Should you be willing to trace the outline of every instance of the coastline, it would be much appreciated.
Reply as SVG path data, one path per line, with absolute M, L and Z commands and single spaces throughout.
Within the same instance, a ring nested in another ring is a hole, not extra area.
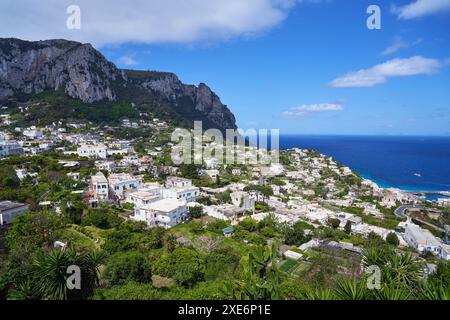
M 407 186 L 397 186 L 389 184 L 388 182 L 382 181 L 375 179 L 368 174 L 361 174 L 357 172 L 361 177 L 367 180 L 369 180 L 378 185 L 380 188 L 385 189 L 393 188 L 398 189 L 402 191 L 412 193 L 416 193 L 427 192 L 427 194 L 432 195 L 438 195 L 440 196 L 435 198 L 447 198 L 450 196 L 443 195 L 439 195 L 440 192 L 450 192 L 449 188 L 448 190 L 443 189 L 425 188 L 427 189 L 422 188 Z
M 350 168 L 362 177 L 375 183 L 383 189 L 394 188 L 407 192 L 433 192 L 450 191 L 450 178 L 448 180 L 450 159 L 448 151 L 445 151 L 450 144 L 450 137 L 444 136 L 431 136 L 427 137 L 411 136 L 406 137 L 402 136 L 324 135 L 300 135 L 282 134 L 280 138 L 280 150 L 293 148 L 310 149 L 331 157 L 340 163 Z M 410 179 L 409 175 L 417 172 L 425 177 L 419 176 Z M 424 154 L 432 154 L 435 150 L 434 157 L 423 157 Z

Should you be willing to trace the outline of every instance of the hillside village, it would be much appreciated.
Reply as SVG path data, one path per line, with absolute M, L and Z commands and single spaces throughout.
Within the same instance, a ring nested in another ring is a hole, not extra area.
M 138 155 L 133 146 L 137 141 L 104 138 L 94 130 L 83 133 L 67 133 L 67 127 L 75 129 L 84 128 L 83 124 L 70 124 L 66 127 L 50 126 L 43 128 L 30 127 L 23 130 L 15 127 L 15 132 L 19 134 L 19 139 L 10 139 L 6 133 L 2 133 L 2 158 L 12 154 L 30 156 L 55 151 L 62 156 L 58 163 L 65 169 L 71 169 L 66 175 L 75 181 L 81 180 L 89 186 L 84 190 L 80 190 L 90 207 L 96 207 L 102 202 L 120 205 L 131 204 L 135 212 L 129 219 L 146 222 L 149 227 L 158 225 L 169 228 L 188 219 L 189 213 L 188 207 L 200 206 L 207 215 L 235 224 L 247 216 L 259 219 L 270 212 L 255 213 L 255 203 L 265 203 L 279 220 L 293 224 L 299 220 L 326 225 L 334 218 L 340 221 L 339 228 L 343 230 L 347 223 L 351 223 L 351 232 L 367 236 L 371 231 L 384 239 L 394 229 L 403 229 L 413 222 L 399 221 L 392 223 L 385 213 L 402 204 L 416 204 L 420 202 L 416 196 L 396 189 L 383 190 L 370 180 L 360 178 L 349 168 L 339 164 L 331 158 L 311 151 L 298 149 L 287 150 L 283 156 L 288 165 L 276 164 L 269 166 L 238 166 L 231 169 L 219 165 L 217 159 L 208 159 L 196 172 L 212 185 L 225 176 L 230 179 L 229 183 L 219 187 L 204 186 L 200 188 L 192 184 L 192 180 L 180 176 L 179 166 L 157 166 L 154 160 L 163 157 L 162 145 L 147 149 L 145 155 Z M 397 232 L 402 245 L 407 245 L 405 238 L 415 236 L 433 243 L 436 248 L 430 250 L 448 258 L 448 247 L 437 239 L 432 240 L 429 232 L 415 228 L 416 233 L 408 235 Z M 81 159 L 91 160 L 97 172 L 89 177 L 80 177 Z M 228 204 L 208 205 L 197 202 L 199 198 L 217 202 L 215 195 L 229 192 L 231 199 Z M 256 190 L 243 190 L 254 185 L 270 187 L 271 193 L 266 199 Z M 16 167 L 16 174 L 21 180 L 27 177 L 36 178 L 38 173 Z M 359 208 L 362 214 L 372 217 L 373 224 L 364 222 L 360 214 L 346 212 L 345 208 Z M 153 128 L 168 128 L 166 123 L 153 118 Z M 138 125 L 125 118 L 121 125 L 127 128 Z M 11 125 L 7 115 L 1 115 L 5 125 Z M 148 182 L 144 181 L 145 174 L 151 180 L 159 180 Z M 57 147 L 59 143 L 69 146 Z
M 223 165 L 216 159 L 206 159 L 202 165 L 174 165 L 171 160 L 170 124 L 155 118 L 145 121 L 123 119 L 119 125 L 94 125 L 90 123 L 56 123 L 42 127 L 16 127 L 15 122 L 6 113 L 1 115 L 3 129 L 0 144 L 3 189 L 0 195 L 0 225 L 6 229 L 22 214 L 44 211 L 70 219 L 69 229 L 53 240 L 53 246 L 59 248 L 74 247 L 79 250 L 103 246 L 109 235 L 103 231 L 116 228 L 117 220 L 143 223 L 148 229 L 161 228 L 174 235 L 179 246 L 198 246 L 199 242 L 232 241 L 244 246 L 263 245 L 281 241 L 279 265 L 286 273 L 294 275 L 307 266 L 315 252 L 325 251 L 351 262 L 360 256 L 367 241 L 378 241 L 390 243 L 400 252 L 410 252 L 426 263 L 425 273 L 433 272 L 440 261 L 450 260 L 450 247 L 447 236 L 449 223 L 448 210 L 449 204 L 442 200 L 438 202 L 427 202 L 414 194 L 396 189 L 383 189 L 331 158 L 311 150 L 291 149 L 280 152 L 280 162 L 269 165 L 253 165 L 247 164 Z M 150 129 L 149 138 L 117 136 L 116 132 L 124 128 L 131 130 Z M 216 236 L 208 238 L 204 231 L 216 227 Z M 245 151 L 259 152 L 254 148 L 246 146 Z M 341 267 L 351 273 L 346 261 Z

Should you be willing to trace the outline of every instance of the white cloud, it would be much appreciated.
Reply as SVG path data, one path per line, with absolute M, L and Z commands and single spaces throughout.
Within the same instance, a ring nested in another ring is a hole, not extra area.
M 334 80 L 329 84 L 333 87 L 372 87 L 378 84 L 384 83 L 389 77 L 402 77 L 418 75 L 430 75 L 439 72 L 441 68 L 448 64 L 446 61 L 441 61 L 434 59 L 425 58 L 420 56 L 416 56 L 405 59 L 396 58 L 375 66 L 369 69 L 364 69 L 354 72 L 348 73 Z
M 416 0 L 411 3 L 404 6 L 398 7 L 393 7 L 392 11 L 398 15 L 399 19 L 411 19 L 433 14 L 441 12 L 446 10 L 450 10 L 450 0 Z
M 0 37 L 16 37 L 29 40 L 36 40 L 54 38 L 63 38 L 92 43 L 97 46 L 120 44 L 127 42 L 154 43 L 190 43 L 200 41 L 213 41 L 257 34 L 263 32 L 280 24 L 297 4 L 306 2 L 315 3 L 321 1 L 313 0 L 180 0 L 78 0 L 74 3 L 81 8 L 81 30 L 69 30 L 66 26 L 66 21 L 69 16 L 66 12 L 67 7 L 75 2 L 72 0 L 46 0 L 44 5 L 42 1 L 28 0 L 0 0 Z
M 323 103 L 321 104 L 305 104 L 295 107 L 292 108 L 287 111 L 285 111 L 281 114 L 285 117 L 301 117 L 306 115 L 310 113 L 327 112 L 335 112 L 342 111 L 344 107 L 340 104 L 332 103 Z
M 130 66 L 138 65 L 139 64 L 134 58 L 125 55 L 117 59 L 117 61 L 118 63 L 123 65 Z
M 396 37 L 391 45 L 381 52 L 381 55 L 385 56 L 390 55 L 402 49 L 405 49 L 419 44 L 424 40 L 421 38 L 419 38 L 413 42 L 408 42 L 403 39 L 400 37 Z

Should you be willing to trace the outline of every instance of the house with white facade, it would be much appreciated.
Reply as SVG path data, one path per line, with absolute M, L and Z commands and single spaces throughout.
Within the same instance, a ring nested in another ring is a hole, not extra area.
M 204 176 L 206 176 L 215 181 L 216 181 L 220 174 L 219 170 L 213 169 L 209 170 L 202 170 L 201 173 Z
M 2 158 L 10 155 L 14 155 L 23 154 L 24 151 L 22 147 L 16 141 L 12 140 L 0 140 L 0 158 Z
M 178 177 L 171 176 L 167 178 L 165 186 L 167 187 L 163 189 L 163 198 L 172 198 L 186 201 L 187 202 L 194 202 L 200 194 L 200 189 L 192 185 L 192 180 Z
M 242 213 L 244 210 L 237 207 L 231 204 L 224 204 L 220 205 L 204 206 L 204 212 L 208 215 L 221 220 L 229 221 L 233 220 L 237 218 L 238 214 Z
M 35 129 L 27 129 L 29 130 L 25 130 L 21 133 L 25 136 L 32 139 L 41 139 L 43 136 L 43 132 Z
M 91 182 L 90 187 L 91 193 L 94 199 L 100 201 L 105 201 L 109 199 L 109 194 L 108 181 L 105 176 L 102 172 L 98 172 L 97 174 L 91 177 Z
M 415 224 L 411 223 L 407 223 L 405 227 L 405 233 L 404 238 L 407 243 L 418 251 L 420 252 L 429 251 L 436 255 L 439 254 L 439 250 L 441 243 L 429 230 L 423 229 L 419 226 Z
M 218 159 L 214 158 L 208 158 L 210 159 L 205 159 L 204 161 L 206 169 L 216 169 L 218 168 L 220 163 Z
M 143 206 L 144 206 L 162 199 L 162 198 L 161 194 L 153 194 L 153 193 L 141 190 L 137 190 L 139 191 L 134 191 L 127 194 L 124 202 L 133 204 L 135 209 L 136 210 L 137 210 Z
M 30 206 L 26 204 L 9 201 L 1 201 L 0 204 L 0 226 L 8 224 L 11 224 L 16 216 L 28 211 L 29 207 Z
M 108 155 L 108 150 L 106 145 L 99 143 L 97 144 L 81 144 L 79 148 L 78 146 L 77 152 L 78 156 L 82 157 L 97 158 L 106 159 Z
M 166 182 L 165 184 L 167 188 L 172 188 L 191 187 L 192 185 L 192 180 L 184 178 L 179 177 L 169 176 L 168 178 L 167 176 Z
M 131 218 L 137 221 L 142 221 L 146 222 L 149 227 L 161 226 L 168 229 L 174 226 L 187 220 L 188 218 L 188 210 L 185 201 L 174 199 L 168 199 L 170 198 L 156 201 L 144 206 L 140 207 Z
M 162 199 L 162 193 L 163 187 L 158 183 L 146 183 L 136 191 L 128 192 L 126 196 L 125 203 L 133 203 L 135 210 L 143 206 Z
M 445 244 L 441 244 L 439 249 L 438 254 L 439 258 L 443 259 L 444 260 L 450 261 L 450 245 Z
M 133 176 L 127 173 L 119 173 L 117 174 L 112 174 L 108 177 L 108 181 L 111 192 L 117 199 L 125 199 L 125 191 L 131 191 L 136 190 L 142 186 L 142 176 Z
M 254 210 L 255 208 L 255 199 L 250 197 L 249 193 L 242 191 L 236 191 L 231 193 L 231 199 L 233 204 L 237 207 L 242 208 L 245 210 Z
M 116 165 L 114 161 L 97 161 L 96 160 L 95 165 L 98 170 L 104 170 L 110 172 L 115 172 L 117 166 Z
M 199 188 L 194 186 L 193 186 L 188 187 L 168 188 L 163 189 L 163 198 L 171 198 L 176 199 L 183 200 L 187 202 L 195 202 L 200 193 L 200 189 Z
M 38 177 L 38 173 L 37 172 L 33 172 L 31 173 L 24 169 L 15 169 L 17 177 L 21 180 L 25 179 L 27 177 L 36 178 Z

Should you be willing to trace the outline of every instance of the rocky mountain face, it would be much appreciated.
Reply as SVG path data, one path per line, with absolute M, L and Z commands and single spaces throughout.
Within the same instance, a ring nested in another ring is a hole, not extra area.
M 85 103 L 96 103 L 104 101 L 120 101 L 133 102 L 133 94 L 139 90 L 141 99 L 159 100 L 174 112 L 192 120 L 206 120 L 210 127 L 216 127 L 222 130 L 228 128 L 236 128 L 234 116 L 228 108 L 222 104 L 219 97 L 206 85 L 202 83 L 197 86 L 183 84 L 174 73 L 127 70 L 120 70 L 89 44 L 82 44 L 77 42 L 62 40 L 52 40 L 32 42 L 9 38 L 5 39 L 0 38 L 0 101 L 5 100 L 17 94 L 36 94 L 45 91 L 62 91 L 67 95 L 73 98 L 79 99 Z

